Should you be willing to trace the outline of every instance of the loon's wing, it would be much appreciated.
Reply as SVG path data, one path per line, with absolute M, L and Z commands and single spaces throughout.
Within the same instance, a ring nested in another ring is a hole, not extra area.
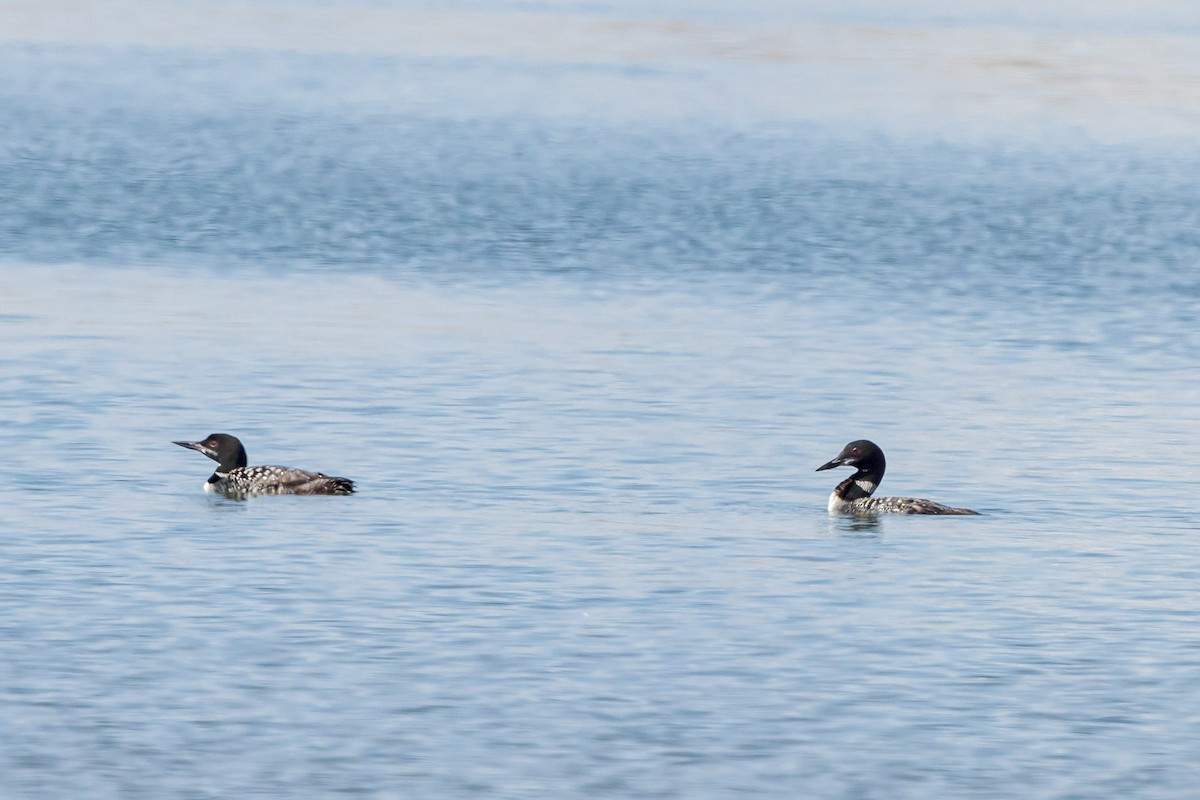
M 939 515 L 978 515 L 978 512 L 964 508 L 952 507 L 928 500 L 917 498 L 897 498 L 901 503 L 902 510 L 898 510 L 897 513 L 908 514 Z
M 895 497 L 871 497 L 857 500 L 850 504 L 847 510 L 853 513 L 868 515 L 881 514 L 925 515 L 978 515 L 978 512 L 969 509 L 952 507 L 928 500 L 917 498 Z
M 348 495 L 354 492 L 353 480 L 341 477 L 329 476 L 322 473 L 290 468 L 287 475 L 280 480 L 280 492 L 301 495 Z

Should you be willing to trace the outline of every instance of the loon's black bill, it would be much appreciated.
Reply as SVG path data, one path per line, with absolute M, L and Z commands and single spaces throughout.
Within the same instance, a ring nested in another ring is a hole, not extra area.
M 172 443 L 185 448 L 195 450 L 214 460 L 219 460 L 219 457 L 215 450 L 206 446 L 203 442 L 173 441 Z
M 817 468 L 815 471 L 822 471 L 831 469 L 843 465 L 843 461 L 840 456 Z

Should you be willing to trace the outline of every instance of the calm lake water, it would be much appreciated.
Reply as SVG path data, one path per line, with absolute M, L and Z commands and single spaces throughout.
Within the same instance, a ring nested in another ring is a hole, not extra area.
M 1081 87 L 1074 105 L 1055 102 L 1063 61 L 1033 33 L 981 26 L 980 47 L 1048 48 L 1042 112 L 1030 114 L 1024 85 L 988 72 L 968 96 L 934 73 L 962 31 L 888 50 L 923 79 L 901 94 L 878 89 L 872 61 L 712 55 L 713 7 L 670 2 L 658 10 L 681 25 L 637 28 L 644 55 L 625 53 L 631 29 L 579 22 L 580 58 L 511 53 L 443 28 L 418 55 L 332 46 L 303 14 L 261 4 L 303 47 L 237 46 L 232 22 L 185 47 L 155 45 L 153 23 L 185 11 L 163 3 L 134 34 L 102 14 L 69 35 L 33 10 L 0 51 L 0 442 L 7 470 L 0 493 L 0 796 L 7 798 L 367 797 L 372 798 L 1193 798 L 1200 783 L 1200 466 L 1200 212 L 1191 100 L 1176 82 L 1178 106 Z M 201 491 L 212 462 L 169 443 L 216 432 L 240 435 L 253 463 L 283 463 L 355 478 L 355 497 L 216 500 Z M 825 498 L 843 473 L 814 473 L 851 438 L 879 441 L 890 459 L 882 489 L 979 509 L 980 518 L 830 519 Z M 759 2 L 729 29 L 746 40 L 776 9 Z M 1070 61 L 1074 71 L 1136 78 L 1137 65 Z M 870 112 L 840 90 L 896 95 Z M 538 37 L 514 22 L 505 46 Z M 326 12 L 383 13 L 343 2 Z

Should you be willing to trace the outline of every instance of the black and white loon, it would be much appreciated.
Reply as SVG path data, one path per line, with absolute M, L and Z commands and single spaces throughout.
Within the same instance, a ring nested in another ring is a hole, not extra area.
M 218 466 L 205 485 L 205 491 L 214 492 L 233 499 L 241 499 L 258 495 L 348 495 L 354 493 L 354 484 L 350 479 L 281 466 L 247 466 L 247 455 L 242 443 L 232 435 L 216 433 L 199 442 L 173 441 L 176 445 L 195 450 L 218 462 Z
M 816 469 L 820 471 L 844 465 L 857 467 L 857 471 L 848 478 L 839 483 L 830 496 L 828 508 L 830 514 L 844 513 L 864 516 L 890 513 L 903 514 L 950 515 L 979 515 L 976 511 L 948 506 L 924 499 L 897 497 L 872 497 L 883 477 L 887 465 L 883 452 L 873 441 L 857 440 L 846 445 L 838 456 Z

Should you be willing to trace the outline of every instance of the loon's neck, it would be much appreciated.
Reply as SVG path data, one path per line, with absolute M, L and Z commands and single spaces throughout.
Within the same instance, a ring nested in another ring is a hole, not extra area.
M 876 490 L 882 478 L 882 474 L 877 472 L 864 469 L 860 469 L 854 474 L 840 482 L 832 492 L 829 501 L 829 511 L 834 514 L 843 510 L 850 504 L 856 501 L 871 497 Z
M 217 469 L 215 473 L 223 477 L 227 475 L 232 471 L 241 468 L 247 468 L 248 461 L 245 449 L 239 445 L 237 448 L 231 452 L 223 453 Z
M 878 487 L 882 479 L 882 471 L 860 469 L 838 484 L 833 493 L 842 500 L 848 502 L 872 496 Z

